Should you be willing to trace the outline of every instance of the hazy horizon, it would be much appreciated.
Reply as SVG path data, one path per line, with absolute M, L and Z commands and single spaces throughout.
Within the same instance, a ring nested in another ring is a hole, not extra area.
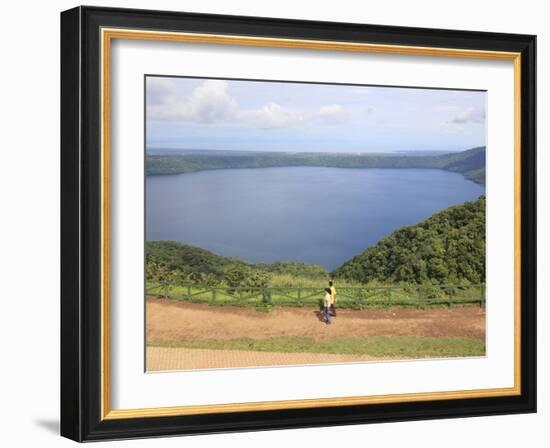
M 200 148 L 165 148 L 153 147 L 144 149 L 147 155 L 182 155 L 196 153 L 205 154 L 209 152 L 219 154 L 228 154 L 232 153 L 239 154 L 245 153 L 264 154 L 286 154 L 290 155 L 295 154 L 318 154 L 337 155 L 341 156 L 346 155 L 354 156 L 361 155 L 402 155 L 406 154 L 411 155 L 439 155 L 464 152 L 476 148 L 454 149 L 449 149 L 445 150 L 439 149 L 398 150 L 374 151 L 308 151 L 304 150 L 298 151 L 287 149 L 275 149 L 271 150 L 251 149 L 222 149 Z
M 472 147 L 456 149 L 426 149 L 408 150 L 404 149 L 400 150 L 360 151 L 328 151 L 304 150 L 304 151 L 292 149 L 271 149 L 267 150 L 259 149 L 219 149 L 209 148 L 157 147 L 146 147 L 146 153 L 155 153 L 159 152 L 168 153 L 199 152 L 233 152 L 237 153 L 241 152 L 246 153 L 284 153 L 288 154 L 305 153 L 311 153 L 344 155 L 348 154 L 353 155 L 361 154 L 370 155 L 382 154 L 425 153 L 441 154 L 448 153 L 458 153 L 476 148 Z M 479 148 L 485 145 L 480 145 Z

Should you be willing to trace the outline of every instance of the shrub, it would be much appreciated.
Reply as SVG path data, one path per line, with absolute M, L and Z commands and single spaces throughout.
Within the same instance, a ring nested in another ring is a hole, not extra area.
M 224 279 L 228 286 L 233 288 L 244 286 L 246 280 L 249 276 L 251 271 L 247 266 L 234 265 L 225 271 L 224 275 Z

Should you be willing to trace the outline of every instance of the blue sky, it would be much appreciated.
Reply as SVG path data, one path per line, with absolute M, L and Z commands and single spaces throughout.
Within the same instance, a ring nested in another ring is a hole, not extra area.
M 264 151 L 363 152 L 412 151 L 419 150 L 460 150 L 485 145 L 486 92 L 469 91 L 293 83 L 156 77 L 146 77 L 146 118 L 147 148 L 250 150 Z

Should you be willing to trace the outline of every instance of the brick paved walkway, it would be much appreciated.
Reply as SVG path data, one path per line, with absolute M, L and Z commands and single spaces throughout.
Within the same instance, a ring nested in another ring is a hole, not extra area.
M 154 371 L 200 369 L 228 368 L 309 364 L 314 364 L 367 361 L 379 358 L 362 355 L 346 355 L 315 353 L 296 353 L 262 352 L 231 350 L 222 350 L 200 349 L 153 347 L 147 347 L 147 371 Z

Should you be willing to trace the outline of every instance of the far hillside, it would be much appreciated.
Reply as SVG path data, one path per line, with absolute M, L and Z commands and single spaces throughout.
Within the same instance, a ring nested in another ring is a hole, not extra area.
M 468 179 L 481 184 L 485 184 L 485 147 L 477 147 L 465 151 L 445 154 L 428 155 L 425 151 L 418 155 L 412 152 L 401 154 L 337 153 L 298 153 L 246 151 L 191 151 L 179 154 L 146 155 L 145 166 L 146 175 L 180 174 L 206 170 L 303 166 L 346 168 L 388 168 L 399 169 L 410 168 L 441 169 L 461 173 Z
M 332 273 L 335 278 L 364 283 L 376 281 L 385 284 L 403 283 L 418 284 L 430 283 L 435 284 L 477 284 L 485 282 L 485 197 L 481 197 L 476 201 L 450 207 L 432 216 L 419 224 L 399 229 L 344 264 Z

